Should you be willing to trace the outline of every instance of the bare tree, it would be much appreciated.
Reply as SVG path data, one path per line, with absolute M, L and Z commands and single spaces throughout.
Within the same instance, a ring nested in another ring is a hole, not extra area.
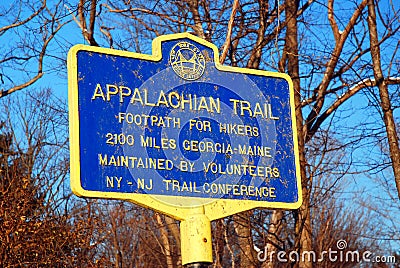
M 78 214 L 72 215 L 67 207 L 69 203 L 71 193 L 65 183 L 68 173 L 68 139 L 66 133 L 67 120 L 65 102 L 53 98 L 49 91 L 43 91 L 38 94 L 32 94 L 21 97 L 16 95 L 3 101 L 1 105 L 3 113 L 1 115 L 2 125 L 0 139 L 0 194 L 0 226 L 1 230 L 0 241 L 0 262 L 3 267 L 30 266 L 53 266 L 74 267 L 86 263 L 91 263 L 93 257 L 82 249 L 89 247 L 90 238 L 83 230 L 76 219 L 72 220 Z

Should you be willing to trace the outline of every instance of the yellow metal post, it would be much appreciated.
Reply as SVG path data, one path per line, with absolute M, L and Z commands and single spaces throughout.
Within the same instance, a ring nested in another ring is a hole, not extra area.
M 204 214 L 195 214 L 190 216 L 186 220 L 181 221 L 180 225 L 181 239 L 181 244 L 182 264 L 189 267 L 185 265 L 192 264 L 206 264 L 212 263 L 212 248 L 211 227 L 211 223 L 208 217 Z

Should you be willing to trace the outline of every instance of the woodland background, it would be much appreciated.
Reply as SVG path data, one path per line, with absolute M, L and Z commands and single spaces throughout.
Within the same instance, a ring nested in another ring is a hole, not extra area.
M 300 209 L 291 211 L 275 210 L 256 210 L 246 212 L 213 222 L 213 241 L 214 267 L 400 267 L 400 155 L 399 150 L 400 116 L 400 6 L 393 0 L 269 0 L 212 1 L 200 0 L 126 0 L 122 1 L 94 0 L 13 0 L 0 3 L 0 183 L 0 267 L 181 267 L 179 223 L 158 213 L 122 201 L 96 200 L 75 197 L 69 189 L 69 157 L 66 58 L 68 49 L 79 43 L 151 54 L 151 40 L 160 35 L 181 32 L 190 32 L 215 44 L 220 50 L 220 62 L 227 65 L 288 73 L 292 77 L 296 94 L 296 110 L 304 202 Z M 348 250 L 370 251 L 377 255 L 396 256 L 397 264 L 327 262 L 314 263 L 307 261 L 283 263 L 275 261 L 258 262 L 255 248 L 300 253 L 312 250 L 319 253 L 330 248 L 335 249 L 339 240 L 346 240 Z

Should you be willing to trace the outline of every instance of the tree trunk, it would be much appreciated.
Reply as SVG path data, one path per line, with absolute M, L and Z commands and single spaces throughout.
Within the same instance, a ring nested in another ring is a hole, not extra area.
M 278 238 L 280 233 L 282 229 L 282 225 L 283 211 L 281 210 L 274 210 L 270 221 L 268 230 L 267 241 L 265 248 L 260 250 L 263 250 L 266 258 L 265 262 L 262 263 L 261 268 L 273 268 L 274 266 L 274 260 L 270 260 L 270 256 L 272 256 L 276 255 L 279 250 L 277 249 L 276 245 L 280 244 L 279 243 L 279 239 Z
M 257 266 L 255 266 L 256 260 L 256 256 L 253 244 L 252 235 L 252 231 L 251 233 L 252 227 L 250 221 L 250 217 L 253 211 L 246 211 L 239 214 L 233 215 L 235 232 L 236 232 L 239 245 L 240 255 L 240 267 L 253 268 Z
M 167 229 L 164 222 L 159 213 L 156 213 L 156 217 L 160 232 L 161 236 L 162 237 L 160 237 L 163 248 L 164 249 L 162 249 L 166 258 L 167 266 L 165 266 L 169 268 L 173 268 L 175 267 L 173 261 L 173 259 L 171 255 L 171 247 L 170 243 Z
M 224 219 L 218 219 L 215 223 L 215 229 L 214 227 L 213 237 L 214 245 L 213 245 L 215 257 L 215 262 L 213 267 L 218 268 L 222 268 L 223 266 L 223 262 L 224 246 L 225 248 L 224 241 L 224 234 L 225 230 L 224 222 L 223 224 Z
M 295 229 L 297 237 L 296 246 L 298 247 L 301 257 L 302 252 L 312 250 L 312 244 L 310 212 L 309 203 L 311 184 L 311 180 L 306 175 L 305 140 L 303 119 L 301 105 L 299 70 L 298 49 L 297 16 L 296 16 L 299 4 L 299 0 L 288 0 L 286 7 L 286 18 L 287 22 L 284 54 L 282 59 L 287 60 L 287 70 L 289 75 L 293 81 L 293 86 L 295 94 L 296 119 L 298 139 L 298 145 L 300 166 L 300 170 L 302 181 L 303 203 L 297 211 L 297 219 Z M 312 267 L 312 262 L 308 260 L 303 260 L 300 257 L 299 267 L 304 268 Z
M 388 86 L 384 78 L 381 67 L 381 63 L 380 50 L 377 31 L 375 7 L 374 0 L 368 0 L 368 22 L 370 39 L 371 55 L 373 63 L 374 76 L 379 90 L 381 102 L 380 104 L 383 112 L 383 119 L 385 124 L 387 137 L 388 139 L 390 154 L 399 199 L 400 199 L 400 153 L 398 137 L 396 130 L 396 126 L 394 121 L 388 89 Z

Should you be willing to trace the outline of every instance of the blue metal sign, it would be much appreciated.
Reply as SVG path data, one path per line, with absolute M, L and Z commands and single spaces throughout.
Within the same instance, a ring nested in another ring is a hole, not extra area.
M 83 46 L 76 46 L 70 54 L 70 88 L 71 156 L 74 167 L 71 176 L 73 187 L 83 192 L 94 192 L 101 197 L 136 195 L 150 195 L 161 200 L 165 197 L 187 197 L 200 202 L 211 202 L 216 199 L 247 200 L 267 202 L 271 208 L 275 204 L 288 204 L 289 209 L 300 204 L 300 182 L 298 169 L 297 150 L 292 86 L 289 76 L 282 74 L 222 66 L 218 64 L 217 48 L 205 41 L 186 34 L 165 37 L 157 41 L 152 56 Z M 167 198 L 170 205 L 179 205 Z

